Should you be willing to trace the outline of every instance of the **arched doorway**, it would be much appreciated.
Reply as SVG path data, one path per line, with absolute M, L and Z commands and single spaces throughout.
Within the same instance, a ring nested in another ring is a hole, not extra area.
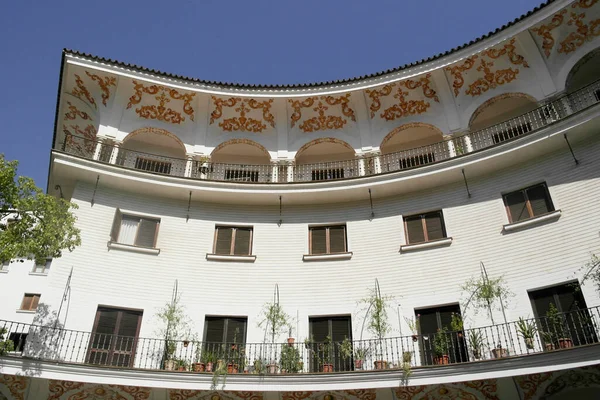
M 211 154 L 210 170 L 206 171 L 208 179 L 233 181 L 240 182 L 266 182 L 271 181 L 272 175 L 272 169 L 270 164 L 271 158 L 267 149 L 257 142 L 247 139 L 232 139 L 218 145 Z
M 417 122 L 406 124 L 396 128 L 387 134 L 380 144 L 381 156 L 381 168 L 383 172 L 388 172 L 412 168 L 442 160 L 448 157 L 448 149 L 443 137 L 443 133 L 436 127 L 430 124 Z
M 147 127 L 135 130 L 128 134 L 123 141 L 119 150 L 116 162 L 118 165 L 154 173 L 179 176 L 185 176 L 186 160 L 186 151 L 185 146 L 181 140 L 175 135 L 170 132 L 163 129 Z
M 297 151 L 295 158 L 295 181 L 315 181 L 341 179 L 359 176 L 359 167 L 355 155 L 355 150 L 345 141 L 334 138 L 319 138 L 305 144 Z

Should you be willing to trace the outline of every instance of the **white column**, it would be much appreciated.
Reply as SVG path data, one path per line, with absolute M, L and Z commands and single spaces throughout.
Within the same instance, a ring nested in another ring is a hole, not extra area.
M 287 162 L 286 160 L 287 166 L 287 182 L 293 182 L 294 180 L 294 161 L 292 160 L 288 160 Z
M 280 164 L 279 160 L 271 160 L 271 182 L 277 183 L 278 181 L 279 183 L 279 166 Z
M 463 135 L 462 138 L 464 142 L 466 149 L 465 149 L 467 153 L 473 151 L 473 148 L 471 139 L 469 135 Z
M 109 163 L 112 164 L 116 164 L 117 159 L 119 152 L 121 142 L 115 142 L 113 146 L 113 148 L 110 159 Z
M 102 137 L 97 137 L 97 141 L 95 149 L 93 156 L 93 160 L 99 160 L 102 149 L 104 138 Z
M 454 94 L 443 68 L 432 72 L 432 80 L 435 86 L 435 89 L 439 99 L 444 109 L 444 113 L 446 117 L 450 131 L 455 131 L 461 129 L 461 120 L 460 115 Z M 433 103 L 434 99 L 429 101 Z
M 274 100 L 272 109 L 275 117 L 275 127 L 277 134 L 277 157 L 281 159 L 282 158 L 287 158 L 288 152 L 288 127 L 287 104 L 287 99 L 283 98 L 278 98 Z
M 187 177 L 191 177 L 192 173 L 193 159 L 193 155 L 187 155 L 187 158 L 185 168 L 184 176 Z
M 354 109 L 357 128 L 359 132 L 361 143 L 361 148 L 365 150 L 369 150 L 373 147 L 371 129 L 371 120 L 369 115 L 369 111 L 364 91 L 353 91 L 350 98 Z
M 456 151 L 455 144 L 452 137 L 451 136 L 447 136 L 443 138 L 445 139 L 447 145 L 449 154 L 449 158 L 453 158 L 456 157 L 457 153 Z
M 557 89 L 545 60 L 534 40 L 530 31 L 529 30 L 525 30 L 517 35 L 517 43 L 522 49 L 525 59 L 529 66 L 529 69 L 535 72 L 535 83 L 540 85 L 544 97 L 546 97 L 556 93 Z M 521 71 L 525 72 L 526 68 L 520 67 Z
M 358 154 L 355 156 L 359 159 L 357 161 L 358 167 L 358 175 L 360 176 L 364 176 L 366 175 L 366 171 L 365 164 L 364 154 Z
M 379 151 L 372 151 L 365 154 L 366 159 L 364 160 L 366 173 L 369 174 L 369 170 L 372 170 L 371 174 L 379 174 L 382 172 L 381 165 L 381 155 Z M 372 165 L 369 164 L 372 163 Z

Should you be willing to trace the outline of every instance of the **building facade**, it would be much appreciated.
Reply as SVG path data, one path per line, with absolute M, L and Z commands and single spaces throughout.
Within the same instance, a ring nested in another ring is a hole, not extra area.
M 600 297 L 594 282 L 584 280 L 586 266 L 600 250 L 600 33 L 599 1 L 550 1 L 508 25 L 465 46 L 406 67 L 352 80 L 296 86 L 251 86 L 195 80 L 68 50 L 64 50 L 47 191 L 76 203 L 82 246 L 40 267 L 24 259 L 3 263 L 1 273 L 0 327 L 15 346 L 1 358 L 0 395 L 8 398 L 269 399 L 592 398 L 600 389 Z M 282 310 L 288 315 L 283 327 L 265 323 L 265 311 Z M 184 319 L 159 317 L 167 304 Z

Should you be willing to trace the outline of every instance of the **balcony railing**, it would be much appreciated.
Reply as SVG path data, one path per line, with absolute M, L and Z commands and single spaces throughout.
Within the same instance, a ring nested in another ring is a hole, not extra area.
M 522 137 L 566 118 L 600 102 L 600 80 L 581 89 L 546 103 L 533 110 L 493 126 L 429 145 L 402 151 L 347 160 L 298 165 L 279 163 L 263 165 L 213 163 L 209 161 L 188 160 L 124 149 L 102 142 L 68 134 L 60 147 L 66 153 L 131 169 L 146 171 L 151 173 L 203 180 L 248 183 L 268 183 L 317 182 L 327 180 L 341 180 L 417 168 L 455 158 L 473 152 L 493 147 Z
M 444 329 L 432 333 L 367 340 L 348 340 L 332 342 L 278 343 L 211 343 L 192 340 L 168 340 L 121 336 L 110 334 L 67 330 L 53 325 L 45 326 L 0 320 L 0 354 L 58 362 L 138 369 L 210 372 L 219 367 L 231 373 L 317 373 L 417 368 L 422 366 L 454 364 L 466 362 L 486 362 L 507 357 L 532 355 L 599 343 L 600 307 L 594 307 L 546 317 L 449 332 Z M 530 328 L 529 333 L 525 332 L 524 326 Z

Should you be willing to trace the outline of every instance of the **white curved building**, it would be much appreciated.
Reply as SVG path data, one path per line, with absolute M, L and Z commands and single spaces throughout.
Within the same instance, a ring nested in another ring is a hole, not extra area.
M 469 44 L 408 66 L 350 80 L 292 86 L 256 86 L 204 81 L 169 74 L 69 50 L 63 51 L 48 191 L 76 203 L 82 246 L 41 268 L 15 260 L 2 266 L 0 324 L 18 348 L 0 358 L 0 399 L 87 399 L 330 399 L 551 399 L 594 398 L 600 390 L 600 298 L 592 281 L 581 284 L 583 267 L 600 248 L 600 3 L 596 0 L 563 1 L 555 0 Z M 463 286 L 484 273 L 492 281 L 502 277 L 507 307 L 476 310 Z M 167 352 L 157 311 L 172 299 L 175 284 L 190 325 Z M 259 324 L 264 304 L 273 300 L 275 287 L 297 343 L 284 346 L 287 332 L 272 339 Z M 388 331 L 381 339 L 371 331 L 365 302 L 377 282 L 386 304 Z M 238 366 L 223 376 L 189 370 L 209 355 Z M 256 360 L 288 370 L 255 375 Z M 292 348 L 298 357 L 297 372 L 281 363 Z M 528 319 L 534 333 L 528 338 L 519 332 L 518 318 Z M 179 361 L 186 371 L 171 371 L 171 360 Z M 462 315 L 463 327 L 451 324 L 452 316 Z M 420 321 L 413 333 L 408 322 Z

